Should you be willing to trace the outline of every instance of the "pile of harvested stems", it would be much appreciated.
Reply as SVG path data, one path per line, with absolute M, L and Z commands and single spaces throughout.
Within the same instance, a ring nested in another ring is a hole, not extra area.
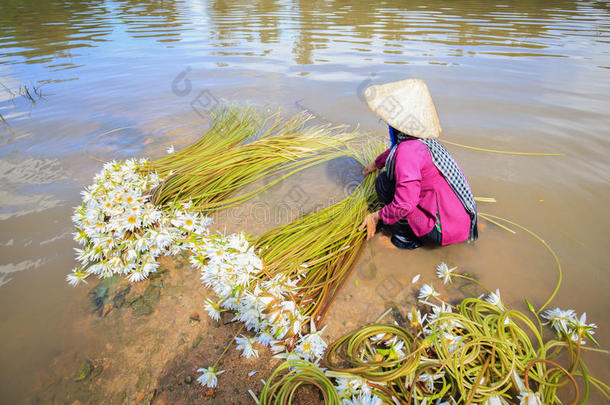
M 346 142 L 354 138 L 355 134 L 338 133 L 339 127 L 309 127 L 305 125 L 311 117 L 305 114 L 299 114 L 288 120 L 281 119 L 278 114 L 263 120 L 251 109 L 230 108 L 221 112 L 215 117 L 213 125 L 196 143 L 170 156 L 154 160 L 148 165 L 147 170 L 154 171 L 164 180 L 151 194 L 154 205 L 172 206 L 178 203 L 192 202 L 191 210 L 201 212 L 210 212 L 239 204 L 253 197 L 287 177 L 304 169 L 343 155 Z M 258 180 L 276 177 L 257 189 L 237 195 L 235 193 Z
M 415 309 L 409 314 L 410 326 L 375 324 L 363 327 L 345 335 L 330 345 L 324 357 L 325 369 L 304 361 L 288 361 L 277 368 L 266 383 L 261 395 L 261 404 L 288 404 L 299 386 L 306 385 L 317 387 L 327 403 L 335 403 L 337 395 L 341 403 L 358 404 L 471 404 L 500 405 L 517 404 L 524 405 L 563 404 L 558 391 L 564 388 L 562 397 L 570 393 L 570 404 L 587 403 L 591 384 L 597 388 L 606 399 L 610 399 L 610 387 L 590 375 L 581 357 L 581 350 L 605 351 L 583 347 L 585 337 L 594 343 L 590 333 L 591 326 L 582 321 L 568 320 L 576 336 L 565 335 L 565 326 L 555 327 L 559 334 L 557 339 L 543 340 L 541 322 L 537 319 L 538 326 L 523 313 L 505 308 L 497 295 L 492 294 L 484 300 L 471 298 L 464 299 L 457 308 L 439 300 L 440 306 L 423 300 L 434 310 L 423 316 Z M 584 379 L 585 393 L 581 395 L 576 377 Z M 568 366 L 561 366 L 559 362 L 568 358 Z M 561 319 L 549 314 L 546 319 Z
M 375 176 L 367 176 L 349 197 L 320 211 L 312 213 L 289 224 L 272 229 L 256 240 L 255 244 L 261 258 L 265 262 L 264 276 L 271 278 L 281 273 L 298 280 L 298 296 L 293 298 L 304 315 L 312 318 L 318 326 L 335 295 L 357 258 L 366 238 L 365 233 L 357 230 L 359 225 L 367 214 L 371 205 L 376 205 L 376 195 L 374 186 Z M 364 165 L 385 148 L 382 142 L 370 143 L 367 147 L 350 148 L 350 154 Z
M 578 338 L 577 342 L 566 336 L 543 342 L 542 331 L 524 314 L 515 310 L 507 310 L 500 304 L 467 297 L 460 303 L 456 312 L 445 311 L 433 313 L 426 326 L 414 309 L 411 325 L 412 331 L 402 326 L 377 324 L 366 326 L 344 336 L 330 345 L 324 357 L 330 371 L 355 375 L 365 379 L 373 393 L 387 403 L 417 403 L 452 400 L 458 403 L 507 403 L 505 399 L 521 399 L 521 403 L 561 404 L 557 390 L 568 385 L 572 387 L 573 398 L 569 403 L 576 404 L 580 397 L 575 376 L 583 376 L 586 388 L 583 404 L 587 402 L 590 385 L 595 385 L 607 399 L 610 392 L 605 384 L 589 375 L 580 355 L 583 349 L 581 337 L 586 335 L 586 325 L 576 331 Z M 570 360 L 569 366 L 563 367 L 557 362 L 567 354 Z M 531 402 L 524 401 L 526 395 L 530 395 Z M 535 344 L 529 339 L 534 336 Z

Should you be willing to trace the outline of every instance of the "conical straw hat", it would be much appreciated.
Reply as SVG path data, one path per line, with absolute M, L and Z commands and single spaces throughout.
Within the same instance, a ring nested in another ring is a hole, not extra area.
M 371 86 L 366 89 L 365 96 L 367 102 L 372 111 L 376 113 L 380 118 L 397 130 L 409 135 L 421 138 L 435 138 L 439 137 L 441 130 L 437 114 L 429 91 L 424 81 L 420 79 L 408 79 L 400 81 Z

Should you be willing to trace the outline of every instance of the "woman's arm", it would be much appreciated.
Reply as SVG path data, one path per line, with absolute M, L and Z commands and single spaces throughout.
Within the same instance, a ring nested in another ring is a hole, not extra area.
M 375 235 L 377 223 L 379 219 L 379 211 L 367 215 L 362 223 L 357 230 L 362 231 L 366 226 L 367 232 L 367 240 L 369 240 Z
M 395 160 L 395 167 L 396 187 L 393 201 L 384 207 L 379 212 L 379 216 L 385 223 L 390 225 L 405 217 L 418 205 L 421 187 L 421 169 L 425 160 L 418 151 L 407 144 L 397 150 Z
M 375 161 L 366 166 L 364 170 L 364 174 L 365 176 L 373 172 L 377 169 L 382 169 L 384 166 L 391 149 L 387 149 L 387 150 L 380 154 L 375 160 Z
M 375 160 L 374 163 L 377 168 L 380 169 L 384 168 L 388 156 L 391 150 L 391 148 L 390 148 L 380 154 Z
M 369 214 L 360 225 L 359 230 L 367 229 L 367 240 L 371 239 L 375 234 L 377 222 L 380 218 L 386 223 L 391 225 L 408 215 L 419 202 L 419 197 L 421 186 L 421 169 L 425 161 L 425 157 L 418 153 L 417 149 L 412 149 L 411 145 L 406 144 L 399 148 L 396 153 L 395 164 L 396 188 L 393 201 L 377 212 Z M 384 162 L 387 155 L 384 158 Z

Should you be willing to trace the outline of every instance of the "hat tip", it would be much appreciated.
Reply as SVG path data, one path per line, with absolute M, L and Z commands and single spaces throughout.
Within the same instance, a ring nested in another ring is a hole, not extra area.
M 440 126 L 433 102 L 425 81 L 420 78 L 407 78 L 399 81 L 369 86 L 364 93 L 366 101 L 372 111 L 388 124 L 400 131 L 416 137 L 425 138 L 438 138 L 441 132 Z

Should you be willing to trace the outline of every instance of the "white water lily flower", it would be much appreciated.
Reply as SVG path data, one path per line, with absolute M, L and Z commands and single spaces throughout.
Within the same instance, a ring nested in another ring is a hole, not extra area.
M 127 248 L 125 252 L 125 261 L 128 262 L 134 262 L 138 259 L 138 255 L 137 251 L 133 248 Z
M 91 249 L 87 249 L 73 248 L 76 253 L 76 260 L 82 263 L 84 263 L 88 262 L 92 251 Z
M 448 331 L 443 331 L 440 337 L 444 343 L 447 347 L 450 353 L 452 353 L 460 347 L 464 345 L 463 341 L 464 337 L 462 336 L 456 335 Z
M 91 186 L 87 187 L 82 191 L 79 193 L 82 195 L 83 199 L 84 202 L 87 203 L 91 202 L 95 197 L 95 188 Z
M 413 310 L 408 313 L 407 312 L 407 317 L 410 323 L 410 326 L 414 329 L 421 328 L 426 320 L 428 314 L 424 314 L 423 318 L 419 310 L 415 310 L 415 308 L 413 308 Z
M 427 300 L 430 298 L 434 297 L 438 297 L 440 294 L 435 290 L 433 286 L 427 284 L 423 284 L 425 285 L 419 290 L 419 299 Z
M 175 149 L 173 145 L 169 145 L 171 146 L 166 149 L 167 154 L 171 154 L 175 153 Z
M 566 335 L 572 342 L 576 343 L 580 343 L 582 345 L 586 344 L 586 342 L 583 338 L 582 340 L 582 335 L 579 340 L 579 335 L 577 331 L 571 331 Z
M 218 322 L 220 319 L 221 309 L 219 304 L 207 298 L 205 308 L 208 312 L 209 316 L 213 319 Z
M 269 347 L 275 342 L 272 335 L 267 331 L 262 331 L 264 332 L 259 333 L 257 337 L 257 340 L 261 345 Z
M 430 393 L 434 392 L 434 382 L 439 379 L 443 377 L 445 373 L 443 372 L 437 374 L 423 373 L 418 377 L 418 380 L 423 383 L 427 392 Z
M 244 253 L 248 250 L 249 246 L 249 244 L 243 233 L 237 233 L 239 234 L 234 234 L 229 236 L 228 239 L 228 247 L 238 250 L 240 253 Z
M 287 274 L 276 275 L 271 279 L 259 280 L 253 276 L 259 272 L 263 263 L 243 234 L 225 236 L 221 234 L 210 235 L 202 232 L 190 237 L 184 242 L 168 241 L 169 251 L 173 253 L 174 249 L 189 249 L 193 253 L 189 260 L 192 266 L 201 270 L 201 281 L 216 293 L 219 301 L 207 300 L 205 306 L 213 319 L 218 319 L 220 313 L 224 308 L 235 312 L 235 319 L 244 322 L 247 329 L 259 333 L 256 337 L 248 338 L 241 336 L 236 338 L 238 349 L 244 350 L 242 355 L 246 357 L 258 356 L 258 351 L 254 349 L 253 343 L 258 342 L 264 345 L 271 345 L 274 352 L 285 351 L 285 347 L 279 344 L 288 334 L 293 335 L 300 334 L 302 324 L 308 320 L 300 313 L 300 308 L 290 297 L 298 294 L 297 290 L 298 276 L 293 279 Z M 299 352 L 291 354 L 314 361 L 324 353 L 326 344 L 321 337 L 321 331 L 315 331 L 315 324 L 310 335 L 302 336 L 298 343 Z M 177 227 L 184 228 L 186 218 L 191 214 L 176 210 L 172 217 L 163 217 L 159 222 L 163 225 L 173 229 L 176 235 L 169 234 L 174 240 L 185 239 L 181 232 L 176 232 Z M 149 254 L 151 242 L 143 243 L 137 238 L 155 240 L 159 246 L 158 237 L 167 236 L 154 229 L 149 232 L 150 236 L 134 236 L 133 246 L 143 245 L 141 255 L 143 260 L 154 261 L 154 255 Z M 207 219 L 193 214 L 194 230 Z M 158 249 L 168 249 L 166 245 Z
M 195 215 L 191 214 L 185 214 L 183 213 L 178 215 L 173 219 L 171 221 L 172 225 L 176 226 L 177 227 L 181 227 L 191 231 L 194 229 L 196 221 Z
M 441 314 L 446 313 L 452 313 L 452 309 L 450 305 L 449 305 L 442 301 L 441 305 L 435 305 L 429 304 L 432 308 L 432 312 L 428 317 L 428 324 L 432 324 L 438 321 Z M 461 327 L 459 322 L 451 320 L 452 324 L 450 325 L 457 327 Z
M 70 285 L 75 286 L 81 283 L 87 283 L 85 279 L 90 274 L 82 272 L 81 272 L 76 269 L 72 272 L 74 273 L 69 274 L 66 276 L 66 280 Z
M 142 272 L 147 275 L 151 273 L 156 271 L 159 266 L 159 264 L 155 261 L 153 261 L 155 257 L 150 257 L 152 258 L 148 259 L 152 261 L 143 261 L 142 266 Z
M 399 341 L 399 338 L 396 336 L 394 336 L 390 339 L 388 339 L 384 341 L 384 343 L 386 347 L 390 347 L 395 344 Z M 394 325 L 398 325 L 397 323 Z M 390 336 L 392 335 L 387 335 Z
M 237 344 L 237 349 L 243 351 L 242 356 L 247 358 L 254 357 L 258 357 L 258 351 L 254 348 L 253 344 L 256 342 L 256 338 L 249 338 L 242 335 L 238 337 L 234 337 Z
M 310 322 L 310 333 L 300 338 L 299 342 L 295 348 L 295 352 L 299 353 L 307 361 L 315 362 L 323 356 L 327 346 L 327 344 L 324 340 L 321 335 L 326 327 L 325 325 L 321 330 L 317 331 L 313 318 Z
M 449 268 L 447 264 L 443 261 L 441 264 L 437 266 L 437 276 L 442 279 L 444 284 L 450 283 L 452 274 L 457 268 L 458 267 Z
M 291 328 L 292 333 L 296 335 L 300 332 L 302 328 L 304 323 L 306 322 L 306 318 L 299 313 L 298 310 L 296 310 L 290 314 L 291 320 Z
M 209 388 L 215 388 L 217 385 L 217 376 L 223 373 L 225 371 L 223 370 L 218 371 L 216 368 L 210 367 L 206 368 L 200 368 L 196 371 L 202 373 L 202 375 L 196 379 L 202 386 L 206 386 Z
M 146 275 L 141 271 L 132 271 L 127 277 L 129 281 L 134 282 L 138 282 L 143 280 L 146 279 Z
M 586 312 L 584 312 L 581 316 L 580 318 L 574 320 L 573 322 L 573 326 L 577 328 L 582 328 L 587 330 L 597 328 L 596 324 L 593 323 L 589 324 L 586 323 Z M 594 331 L 590 331 L 591 334 Z
M 349 377 L 341 375 L 340 376 L 336 376 L 331 372 L 327 374 L 331 377 L 335 377 L 336 382 L 335 387 L 340 397 L 350 397 L 361 393 L 367 395 L 371 393 L 370 388 L 366 380 L 358 376 L 350 375 Z
M 275 355 L 285 352 L 286 352 L 287 349 L 283 342 L 278 340 L 274 340 L 270 346 L 271 352 Z
M 361 393 L 357 396 L 354 396 L 350 399 L 343 399 L 343 404 L 346 405 L 382 405 L 383 401 L 378 397 L 373 394 L 369 393 Z
M 394 358 L 400 359 L 404 358 L 406 355 L 403 349 L 404 349 L 404 341 L 400 340 L 399 339 L 397 343 L 392 343 L 392 344 L 390 349 L 391 357 L 396 357 Z
M 495 292 L 491 292 L 485 299 L 485 301 L 495 306 L 501 310 L 504 311 L 505 309 L 504 305 L 502 303 L 499 290 L 497 288 Z
M 565 310 L 565 311 L 558 308 L 553 309 L 545 311 L 541 316 L 545 319 L 551 322 L 551 326 L 556 330 L 559 335 L 563 334 L 568 336 L 572 335 L 573 332 L 570 326 L 574 326 L 578 321 L 576 317 L 576 312 L 572 309 Z M 586 320 L 586 314 L 584 320 L 582 321 Z
M 559 333 L 568 334 L 570 333 L 568 325 L 576 320 L 576 312 L 573 309 L 563 310 L 556 308 L 555 309 L 546 311 L 540 316 L 545 319 L 551 322 L 552 327 Z
M 597 343 L 592 336 L 595 332 L 593 329 L 597 328 L 596 324 L 593 323 L 587 324 L 586 319 L 586 312 L 581 315 L 580 319 L 575 317 L 570 323 L 570 326 L 575 329 L 570 335 L 571 340 L 577 343 L 584 344 L 586 343 L 582 336 L 586 336 L 594 342 Z M 579 336 L 581 337 L 579 342 Z

